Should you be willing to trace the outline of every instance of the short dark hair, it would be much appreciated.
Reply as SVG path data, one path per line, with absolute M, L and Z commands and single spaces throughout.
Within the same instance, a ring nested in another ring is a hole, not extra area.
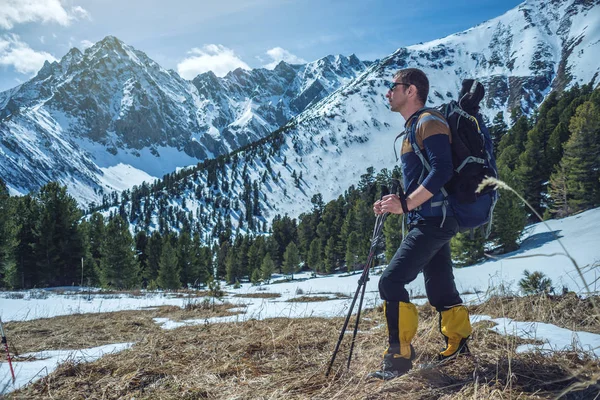
M 402 69 L 396 72 L 393 79 L 398 79 L 402 82 L 413 85 L 417 88 L 417 95 L 419 100 L 424 104 L 426 103 L 429 91 L 429 82 L 427 77 L 424 72 L 419 69 L 415 68 L 405 68 L 407 69 Z

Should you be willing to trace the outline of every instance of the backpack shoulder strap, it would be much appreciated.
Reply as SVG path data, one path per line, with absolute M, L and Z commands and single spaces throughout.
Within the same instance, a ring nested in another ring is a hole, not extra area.
M 414 152 L 419 159 L 423 167 L 418 182 L 419 186 L 422 183 L 425 177 L 425 171 L 430 172 L 432 168 L 428 161 L 416 142 L 416 132 L 417 128 L 420 124 L 429 120 L 438 120 L 448 126 L 448 124 L 442 113 L 438 110 L 434 108 L 424 108 L 418 111 L 419 114 L 416 117 L 416 121 L 413 121 L 408 128 L 409 137 L 409 141 Z M 431 203 L 431 207 L 441 207 L 442 211 L 442 221 L 440 227 L 442 227 L 446 218 L 446 211 L 448 204 L 448 193 L 443 186 L 440 190 L 445 200 Z M 421 115 L 427 111 L 434 111 L 428 114 L 430 115 L 423 116 Z

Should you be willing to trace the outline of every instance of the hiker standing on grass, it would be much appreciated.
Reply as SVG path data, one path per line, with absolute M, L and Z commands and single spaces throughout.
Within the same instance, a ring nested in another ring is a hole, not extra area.
M 384 304 L 384 311 L 389 337 L 389 345 L 384 353 L 382 370 L 371 373 L 370 377 L 387 380 L 401 375 L 411 370 L 415 352 L 411 342 L 417 332 L 418 314 L 415 305 L 411 303 L 405 286 L 415 279 L 419 272 L 423 272 L 427 297 L 430 303 L 440 314 L 440 330 L 446 341 L 446 348 L 438 354 L 440 359 L 447 359 L 469 351 L 466 342 L 472 331 L 467 309 L 463 305 L 454 281 L 450 248 L 450 239 L 458 233 L 459 225 L 450 207 L 439 207 L 444 198 L 441 189 L 453 175 L 450 128 L 441 113 L 431 109 L 423 110 L 429 91 L 428 78 L 420 69 L 409 68 L 397 71 L 386 95 L 392 111 L 400 113 L 406 121 L 405 128 L 407 133 L 414 129 L 414 135 L 406 134 L 402 142 L 401 153 L 403 184 L 407 197 L 407 220 L 409 229 L 400 246 L 379 280 L 379 291 Z M 402 204 L 397 194 L 391 194 L 374 203 L 373 209 L 377 215 L 385 213 L 403 214 Z M 417 146 L 431 166 L 431 170 L 427 174 L 409 139 L 415 137 Z

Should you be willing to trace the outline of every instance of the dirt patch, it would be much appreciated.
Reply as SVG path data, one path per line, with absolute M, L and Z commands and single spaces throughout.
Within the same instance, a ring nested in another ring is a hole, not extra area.
M 281 293 L 272 293 L 266 292 L 264 293 L 256 293 L 238 294 L 234 295 L 234 297 L 247 298 L 267 298 L 265 299 L 272 298 L 277 298 L 281 297 Z
M 287 300 L 287 302 L 321 302 L 325 301 L 334 300 L 335 299 L 330 297 L 324 296 L 301 296 Z

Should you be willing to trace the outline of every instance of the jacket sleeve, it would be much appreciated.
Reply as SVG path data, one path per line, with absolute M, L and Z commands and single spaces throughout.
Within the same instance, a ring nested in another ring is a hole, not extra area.
M 429 162 L 431 170 L 421 184 L 430 192 L 435 194 L 452 178 L 453 170 L 452 156 L 449 135 L 442 133 L 431 135 L 423 140 L 423 144 L 425 156 Z

